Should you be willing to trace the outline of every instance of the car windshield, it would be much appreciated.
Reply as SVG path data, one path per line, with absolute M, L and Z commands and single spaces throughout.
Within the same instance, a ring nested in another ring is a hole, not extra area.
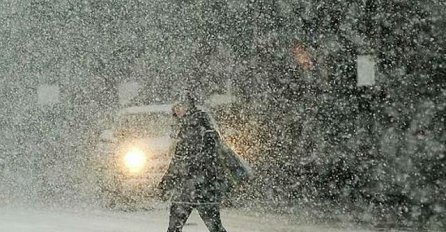
M 170 131 L 171 126 L 173 122 L 171 116 L 165 113 L 161 113 L 157 112 L 156 113 L 150 112 L 152 113 L 130 114 L 126 114 L 119 116 L 117 125 L 118 127 L 117 129 L 118 135 L 126 137 L 135 137 L 139 138 L 144 137 L 160 137 L 168 135 Z

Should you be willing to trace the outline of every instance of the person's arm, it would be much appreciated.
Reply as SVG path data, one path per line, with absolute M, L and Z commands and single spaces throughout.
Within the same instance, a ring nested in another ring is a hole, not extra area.
M 202 138 L 203 144 L 205 149 L 212 149 L 215 147 L 217 139 L 217 133 L 215 129 L 212 125 L 211 121 L 209 117 L 206 113 L 202 112 L 201 112 L 199 117 L 200 121 L 200 124 L 202 128 Z
M 159 183 L 158 187 L 161 191 L 165 192 L 171 190 L 174 185 L 175 181 L 175 172 L 174 163 L 175 162 L 171 161 L 168 168 L 166 172 L 163 176 L 160 183 Z
M 213 173 L 218 163 L 216 149 L 218 136 L 216 131 L 211 122 L 209 117 L 205 112 L 201 112 L 199 116 L 199 120 L 201 129 L 201 137 L 200 152 L 201 156 L 200 163 L 201 169 L 207 171 L 205 172 Z
M 169 135 L 172 141 L 168 151 L 168 157 L 171 157 L 171 160 L 169 164 L 168 168 L 162 178 L 160 183 L 158 185 L 158 189 L 162 190 L 164 192 L 170 190 L 173 186 L 174 185 L 177 178 L 176 167 L 175 168 L 178 159 L 176 155 L 177 151 L 176 151 L 178 140 L 179 127 L 178 120 L 177 122 L 171 125 L 171 131 L 170 135 Z

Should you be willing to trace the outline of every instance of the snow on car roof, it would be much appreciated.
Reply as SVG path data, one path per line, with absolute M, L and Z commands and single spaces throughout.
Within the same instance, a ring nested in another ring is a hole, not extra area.
M 167 114 L 171 112 L 172 105 L 170 104 L 158 104 L 156 105 L 152 105 L 136 106 L 124 108 L 125 109 L 120 110 L 118 114 L 121 115 L 143 114 L 148 113 L 167 113 Z
M 145 114 L 148 113 L 170 113 L 172 108 L 173 104 L 156 104 L 152 105 L 136 106 L 131 107 L 127 107 L 120 110 L 118 114 L 121 115 Z M 235 102 L 236 100 L 235 96 L 230 95 L 226 94 L 215 94 L 211 96 L 210 97 L 210 98 L 205 101 L 205 105 L 212 107 L 216 106 L 229 104 Z M 202 106 L 198 106 L 198 108 L 202 109 L 204 107 Z

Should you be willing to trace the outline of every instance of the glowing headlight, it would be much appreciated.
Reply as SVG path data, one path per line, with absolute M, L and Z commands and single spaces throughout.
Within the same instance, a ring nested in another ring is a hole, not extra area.
M 142 150 L 135 148 L 133 148 L 126 153 L 124 159 L 125 165 L 130 172 L 133 173 L 137 173 L 143 170 L 146 164 L 147 160 L 147 158 L 145 154 Z

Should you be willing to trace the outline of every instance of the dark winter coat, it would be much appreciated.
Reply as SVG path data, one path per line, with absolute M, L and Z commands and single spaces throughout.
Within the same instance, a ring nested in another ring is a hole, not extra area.
M 163 178 L 160 187 L 165 190 L 173 190 L 172 202 L 180 203 L 201 204 L 216 203 L 220 203 L 223 190 L 223 182 L 224 176 L 221 164 L 216 148 L 218 134 L 211 125 L 210 120 L 207 114 L 197 109 L 189 113 L 180 119 L 179 123 L 176 146 L 173 157 L 167 172 Z

